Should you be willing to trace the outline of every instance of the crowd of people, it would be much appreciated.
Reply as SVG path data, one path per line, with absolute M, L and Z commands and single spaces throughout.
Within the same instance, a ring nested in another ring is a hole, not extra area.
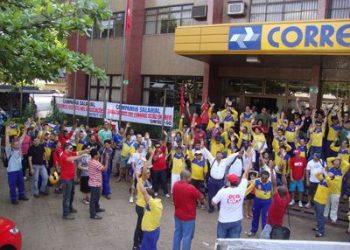
M 178 128 L 169 132 L 164 131 L 159 140 L 151 140 L 149 133 L 135 133 L 128 123 L 124 128 L 106 120 L 101 128 L 91 128 L 77 121 L 69 128 L 65 122 L 52 124 L 42 123 L 29 118 L 21 130 L 19 125 L 13 122 L 6 127 L 4 164 L 7 168 L 11 204 L 18 205 L 20 200 L 28 200 L 23 182 L 31 176 L 32 185 L 31 192 L 34 198 L 49 195 L 48 186 L 53 186 L 55 193 L 62 193 L 62 219 L 73 220 L 77 209 L 73 207 L 76 181 L 80 183 L 81 201 L 89 207 L 90 219 L 102 219 L 100 213 L 104 211 L 99 202 L 101 195 L 107 199 L 113 198 L 109 179 L 114 175 L 118 182 L 127 182 L 129 186 L 129 202 L 136 204 L 137 221 L 134 236 L 133 249 L 157 249 L 157 242 L 160 236 L 160 222 L 163 209 L 161 195 L 166 199 L 172 199 L 175 209 L 175 225 L 173 249 L 190 249 L 195 229 L 196 209 L 206 209 L 210 214 L 219 209 L 217 229 L 217 238 L 241 238 L 242 218 L 251 219 L 251 226 L 248 236 L 256 236 L 261 223 L 261 238 L 270 238 L 283 228 L 283 218 L 289 206 L 314 207 L 316 220 L 315 237 L 324 237 L 325 225 L 329 217 L 331 223 L 337 223 L 339 202 L 342 197 L 350 195 L 349 158 L 350 120 L 347 112 L 342 112 L 341 103 L 317 111 L 297 105 L 291 113 L 278 112 L 262 107 L 247 107 L 240 114 L 228 98 L 223 107 L 216 109 L 214 103 L 206 102 L 199 109 L 192 113 L 187 103 L 185 113 L 181 115 Z

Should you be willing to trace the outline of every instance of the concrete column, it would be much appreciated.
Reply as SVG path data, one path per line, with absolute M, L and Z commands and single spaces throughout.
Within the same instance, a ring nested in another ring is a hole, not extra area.
M 208 97 L 213 101 L 218 103 L 221 99 L 217 96 L 220 92 L 220 80 L 218 76 L 218 68 L 214 64 L 210 63 L 204 63 L 204 72 L 203 83 L 202 98 L 202 102 L 206 101 Z M 223 7 L 224 1 L 220 0 L 207 0 L 208 9 L 207 24 L 215 24 L 222 23 L 223 17 Z
M 130 0 L 131 15 L 130 26 L 130 30 L 127 36 L 126 50 L 125 67 L 125 78 L 130 82 L 124 89 L 124 95 L 123 102 L 130 104 L 140 104 L 142 96 L 142 88 L 143 86 L 141 73 L 142 51 L 142 44 L 144 32 L 145 8 L 145 0 Z
M 313 108 L 320 108 L 320 107 L 322 103 L 322 84 L 322 56 L 320 56 L 320 58 L 319 62 L 313 65 L 312 66 L 312 78 L 310 86 L 312 87 L 316 87 L 318 89 L 318 93 L 310 93 L 310 107 Z M 328 15 L 328 11 L 330 2 L 329 0 L 319 0 L 318 3 L 318 7 L 317 18 L 320 19 L 326 19 Z
M 79 99 L 85 99 L 86 97 L 86 77 L 85 73 L 84 73 L 80 71 L 77 72 L 76 91 L 76 98 Z M 68 93 L 67 94 L 68 97 L 73 98 L 74 96 L 74 71 L 66 76 L 67 88 Z M 68 41 L 67 45 L 69 49 L 73 51 L 77 51 L 77 33 L 72 33 L 68 39 Z M 79 39 L 78 52 L 85 54 L 86 54 L 87 48 L 87 37 L 85 36 L 80 36 Z

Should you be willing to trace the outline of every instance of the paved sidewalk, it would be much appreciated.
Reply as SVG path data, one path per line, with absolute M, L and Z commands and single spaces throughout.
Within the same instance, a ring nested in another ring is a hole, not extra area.
M 81 197 L 78 186 L 76 186 L 75 206 L 78 210 L 75 221 L 64 221 L 61 217 L 61 195 L 54 194 L 52 189 L 49 197 L 32 198 L 30 192 L 27 193 L 30 200 L 15 206 L 9 203 L 6 171 L 1 165 L 0 172 L 0 216 L 7 217 L 15 221 L 22 232 L 24 250 L 71 250 L 75 249 L 98 250 L 127 250 L 132 249 L 132 242 L 134 229 L 136 221 L 135 205 L 128 202 L 128 186 L 124 183 L 116 183 L 113 177 L 111 181 L 113 194 L 111 201 L 101 197 L 101 205 L 107 210 L 100 215 L 104 218 L 100 221 L 93 221 L 89 219 L 88 206 L 81 203 Z M 218 213 L 209 214 L 199 209 L 196 224 L 196 231 L 192 246 L 193 250 L 213 249 L 216 238 L 216 226 Z M 163 198 L 164 211 L 161 223 L 161 234 L 158 246 L 160 250 L 166 250 L 171 249 L 172 237 L 174 229 L 173 216 L 174 211 L 170 199 Z M 291 217 L 291 238 L 301 240 L 316 240 L 311 229 L 314 225 L 314 221 L 295 217 Z M 327 225 L 325 237 L 320 240 L 339 241 L 346 241 L 345 228 L 337 228 Z M 251 221 L 245 220 L 243 224 L 243 233 L 249 230 Z M 30 182 L 26 181 L 27 190 L 30 190 Z

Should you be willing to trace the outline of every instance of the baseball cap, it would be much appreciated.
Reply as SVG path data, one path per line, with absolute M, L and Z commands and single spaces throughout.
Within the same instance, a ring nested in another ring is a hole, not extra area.
M 298 149 L 295 149 L 294 152 L 294 154 L 300 154 L 302 152 Z
M 202 155 L 202 151 L 200 150 L 196 150 L 194 154 L 197 155 Z
M 228 182 L 229 181 L 232 183 L 238 183 L 240 179 L 237 175 L 233 174 L 231 174 L 227 175 Z

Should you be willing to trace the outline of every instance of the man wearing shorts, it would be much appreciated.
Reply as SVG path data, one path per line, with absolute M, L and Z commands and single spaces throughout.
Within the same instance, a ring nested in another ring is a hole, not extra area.
M 290 165 L 290 175 L 291 179 L 290 181 L 289 190 L 291 193 L 291 201 L 289 205 L 291 206 L 295 204 L 294 195 L 295 191 L 298 191 L 298 196 L 299 200 L 298 205 L 299 207 L 303 207 L 302 200 L 302 195 L 304 191 L 305 170 L 306 166 L 306 161 L 304 157 L 301 157 L 301 153 L 300 150 L 296 149 L 295 151 L 294 149 L 294 158 L 293 156 L 289 163 Z
M 308 202 L 305 206 L 305 208 L 310 208 L 311 204 L 311 200 L 312 200 L 317 188 L 319 181 L 317 177 L 317 174 L 325 172 L 324 171 L 325 165 L 326 165 L 321 158 L 321 155 L 318 153 L 314 153 L 311 160 L 307 163 L 306 171 L 307 175 L 306 184 L 308 188 Z

